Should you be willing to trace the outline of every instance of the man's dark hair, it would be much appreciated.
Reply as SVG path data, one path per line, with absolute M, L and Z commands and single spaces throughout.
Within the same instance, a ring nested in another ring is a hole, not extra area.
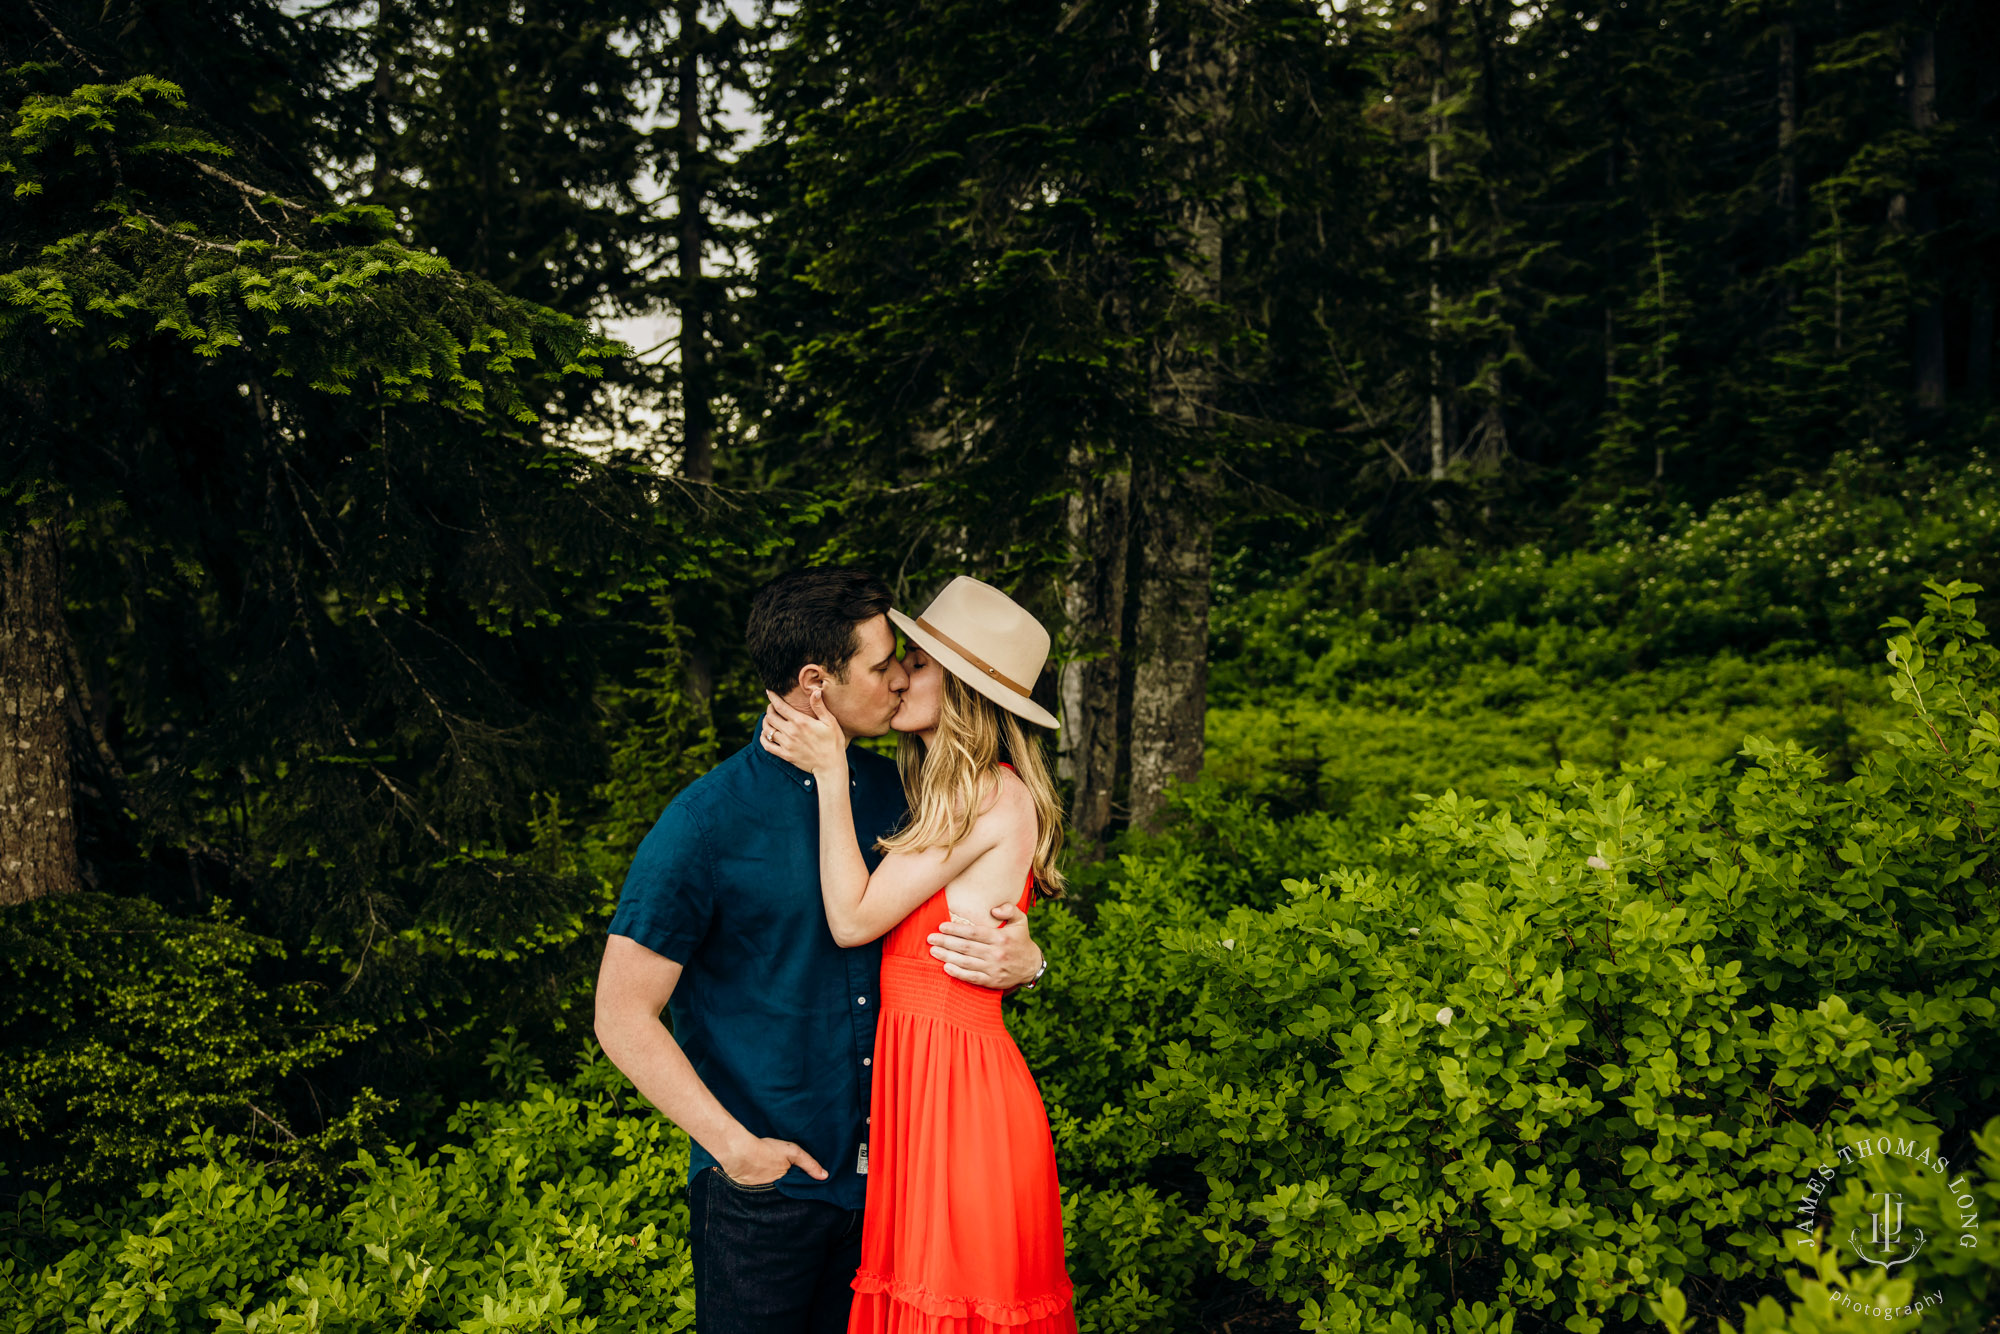
M 859 648 L 858 626 L 886 612 L 892 604 L 889 588 L 870 572 L 854 567 L 829 566 L 794 569 L 761 587 L 751 604 L 746 631 L 747 648 L 764 687 L 783 696 L 798 685 L 798 673 L 808 664 L 817 663 L 844 681 L 848 664 Z

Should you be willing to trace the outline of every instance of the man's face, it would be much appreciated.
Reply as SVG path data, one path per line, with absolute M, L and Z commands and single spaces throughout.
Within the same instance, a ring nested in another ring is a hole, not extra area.
M 858 649 L 847 664 L 844 681 L 828 675 L 822 679 L 822 701 L 850 737 L 879 736 L 888 732 L 910 678 L 895 652 L 895 634 L 886 616 L 879 615 L 857 627 Z

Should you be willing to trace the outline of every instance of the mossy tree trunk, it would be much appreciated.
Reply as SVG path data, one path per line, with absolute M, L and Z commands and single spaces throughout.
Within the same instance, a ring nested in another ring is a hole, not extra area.
M 81 889 L 77 852 L 72 762 L 67 714 L 68 632 L 63 613 L 61 524 L 47 513 L 0 542 L 0 904 L 15 904 Z
M 1129 460 L 1121 459 L 1093 475 L 1088 459 L 1072 458 L 1081 478 L 1066 504 L 1070 562 L 1064 589 L 1064 614 L 1071 643 L 1060 673 L 1061 728 L 1059 743 L 1065 775 L 1073 780 L 1070 822 L 1072 843 L 1089 859 L 1100 855 L 1112 818 L 1119 756 L 1120 716 L 1120 667 L 1126 609 L 1132 475 Z
M 1158 829 L 1170 784 L 1199 776 L 1203 757 L 1214 531 L 1212 458 L 1221 372 L 1216 319 L 1222 307 L 1226 211 L 1230 195 L 1219 158 L 1226 140 L 1238 62 L 1228 29 L 1231 12 L 1220 9 L 1188 17 L 1162 34 L 1159 68 L 1165 114 L 1162 138 L 1183 168 L 1168 212 L 1177 233 L 1170 251 L 1178 318 L 1153 353 L 1152 407 L 1165 447 L 1154 450 L 1134 474 L 1133 511 L 1138 552 L 1130 740 L 1130 812 L 1134 828 Z

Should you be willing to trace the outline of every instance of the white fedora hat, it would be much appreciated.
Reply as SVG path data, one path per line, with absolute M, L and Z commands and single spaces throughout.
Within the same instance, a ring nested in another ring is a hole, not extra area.
M 1032 615 L 997 588 L 969 576 L 958 576 L 915 618 L 892 608 L 887 614 L 903 633 L 966 684 L 1004 709 L 1047 728 L 1059 728 L 1058 718 L 1029 698 L 1048 658 L 1052 636 Z

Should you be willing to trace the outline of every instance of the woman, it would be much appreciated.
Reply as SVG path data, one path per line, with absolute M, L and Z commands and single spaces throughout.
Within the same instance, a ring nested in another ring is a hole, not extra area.
M 1052 1139 L 1040 1093 L 1000 1016 L 1000 994 L 948 977 L 930 955 L 927 937 L 945 915 L 983 923 L 997 904 L 1059 894 L 1060 809 L 1038 739 L 1022 724 L 1057 725 L 1027 694 L 1046 660 L 1050 636 L 1040 624 L 998 589 L 961 576 L 916 619 L 889 612 L 908 640 L 908 687 L 893 721 L 911 817 L 903 829 L 880 845 L 884 856 L 871 877 L 853 831 L 843 732 L 814 695 L 810 714 L 773 699 L 763 742 L 772 753 L 813 774 L 818 794 L 821 878 L 827 918 L 836 941 L 851 948 L 883 936 L 881 1006 L 874 1055 L 862 1254 L 848 1330 L 870 1334 L 1071 1334 L 1076 1327 L 1064 1248 Z

